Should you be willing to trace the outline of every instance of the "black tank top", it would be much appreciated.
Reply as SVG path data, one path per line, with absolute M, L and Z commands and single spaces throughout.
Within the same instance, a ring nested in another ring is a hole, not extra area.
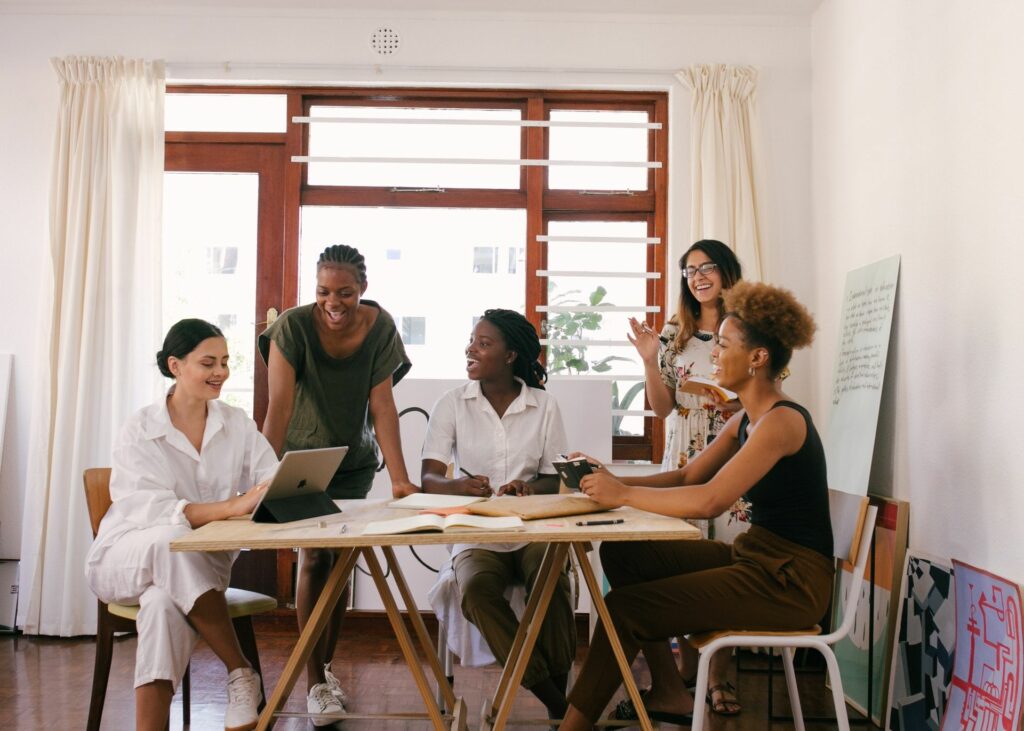
M 790 401 L 779 401 L 770 408 L 787 407 L 796 410 L 804 417 L 807 431 L 804 443 L 795 454 L 781 458 L 762 479 L 747 491 L 745 498 L 750 504 L 750 523 L 771 531 L 785 539 L 819 552 L 829 558 L 833 557 L 833 539 L 830 520 L 825 457 L 822 443 L 809 414 L 802 406 Z M 739 444 L 741 448 L 746 443 L 749 418 L 745 412 L 739 425 Z

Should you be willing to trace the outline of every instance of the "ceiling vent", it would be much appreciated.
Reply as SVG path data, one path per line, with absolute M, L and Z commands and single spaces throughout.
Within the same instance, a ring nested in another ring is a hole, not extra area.
M 372 50 L 381 56 L 388 56 L 393 55 L 399 51 L 400 39 L 399 33 L 395 29 L 388 27 L 379 27 L 371 34 L 370 43 Z

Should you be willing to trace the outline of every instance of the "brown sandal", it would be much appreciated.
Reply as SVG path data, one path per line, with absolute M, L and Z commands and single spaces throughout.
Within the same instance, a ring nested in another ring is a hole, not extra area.
M 738 701 L 736 694 L 736 687 L 729 680 L 724 683 L 710 687 L 707 692 L 706 700 L 713 712 L 719 715 L 726 716 L 733 716 L 737 715 L 741 712 L 742 708 Z

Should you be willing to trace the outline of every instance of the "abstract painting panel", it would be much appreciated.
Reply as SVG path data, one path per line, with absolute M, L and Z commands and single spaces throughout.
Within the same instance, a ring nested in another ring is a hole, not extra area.
M 1021 592 L 1018 585 L 970 565 L 953 560 L 956 579 L 956 648 L 953 677 L 941 731 L 1016 731 L 1021 726 L 1022 674 L 1024 670 L 1024 640 L 1022 636 Z
M 946 704 L 953 673 L 954 650 L 956 635 L 954 583 L 953 569 L 949 562 L 916 552 L 911 549 L 908 553 L 902 581 L 890 677 L 887 731 L 938 731 Z

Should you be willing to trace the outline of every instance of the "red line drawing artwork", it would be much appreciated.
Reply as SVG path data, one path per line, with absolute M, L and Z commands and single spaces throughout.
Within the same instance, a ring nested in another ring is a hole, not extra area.
M 1024 640 L 1022 636 L 1021 592 L 1019 586 L 988 572 L 954 560 L 954 574 L 956 581 L 957 632 L 954 675 L 942 727 L 943 731 L 1015 731 L 1020 728 L 1022 697 L 1021 675 L 1024 670 Z

